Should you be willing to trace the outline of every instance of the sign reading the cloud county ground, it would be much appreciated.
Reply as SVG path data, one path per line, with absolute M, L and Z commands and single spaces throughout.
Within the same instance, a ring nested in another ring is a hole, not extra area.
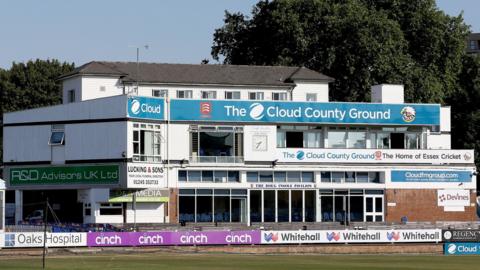
M 474 163 L 473 150 L 420 150 L 372 149 L 303 149 L 285 148 L 283 149 L 277 149 L 276 158 L 280 162 L 310 162 L 329 163 L 333 162 L 350 163 L 419 163 L 436 164 L 441 163 L 456 164 Z
M 115 232 L 93 233 L 88 233 L 87 243 L 89 247 L 108 246 L 150 246 L 173 245 L 243 245 L 260 244 L 260 231 L 207 231 L 203 232 L 185 231 L 180 232 Z
M 10 168 L 10 185 L 54 185 L 77 184 L 117 184 L 119 181 L 119 165 L 96 165 L 94 166 L 72 166 L 50 167 L 28 167 Z
M 127 188 L 155 188 L 166 187 L 166 184 L 164 174 L 164 170 L 163 166 L 159 165 L 152 164 L 146 163 L 127 163 Z
M 164 99 L 144 97 L 129 97 L 127 104 L 127 116 L 133 118 L 149 119 L 160 120 L 164 120 Z
M 444 246 L 444 254 L 447 255 L 480 255 L 480 243 L 445 243 Z
M 188 100 L 179 99 L 171 101 L 171 121 L 213 121 L 236 122 L 263 122 L 286 123 L 327 123 L 350 124 L 415 125 L 440 125 L 440 106 L 436 104 L 388 104 L 366 103 L 346 103 L 330 102 L 326 103 L 312 102 L 278 102 L 258 101 Z
M 470 204 L 470 190 L 460 189 L 448 189 L 444 190 L 438 190 L 437 192 L 438 198 L 438 206 L 448 206 L 446 207 L 455 206 L 469 206 Z
M 262 244 L 291 244 L 314 243 L 384 243 L 389 242 L 393 243 L 398 242 L 437 242 L 441 241 L 441 230 L 437 229 L 420 229 L 418 230 L 317 230 L 295 231 L 262 231 Z
M 127 202 L 133 202 L 133 195 L 136 194 L 136 202 L 169 202 L 169 194 L 167 189 L 145 189 L 136 191 L 132 190 L 110 190 L 110 196 L 109 201 L 110 203 Z
M 44 241 L 44 232 L 21 232 L 19 233 L 5 233 L 5 247 L 18 247 L 22 248 L 27 247 L 43 247 Z M 46 247 L 72 247 L 87 246 L 87 233 L 47 233 L 46 238 Z
M 471 182 L 472 178 L 472 171 L 443 171 L 431 170 L 421 171 L 391 170 L 391 182 L 405 182 L 428 183 L 440 183 L 463 182 Z
M 480 242 L 480 230 L 444 230 L 442 231 L 443 241 L 446 242 Z

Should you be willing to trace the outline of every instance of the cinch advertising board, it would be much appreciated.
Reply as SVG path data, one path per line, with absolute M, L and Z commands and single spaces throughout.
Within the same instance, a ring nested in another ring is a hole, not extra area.
M 144 97 L 134 96 L 136 97 L 129 96 L 127 103 L 127 116 L 131 118 L 147 119 L 160 120 L 164 120 L 164 99 L 156 98 Z
M 57 185 L 80 184 L 118 184 L 119 180 L 119 165 L 93 165 L 91 166 L 63 166 L 41 167 L 24 167 L 10 168 L 10 185 L 14 186 L 19 185 Z
M 443 243 L 444 242 L 480 242 L 480 230 L 442 230 Z
M 31 247 L 43 247 L 44 241 L 44 232 L 21 232 L 17 233 L 5 233 L 5 248 L 12 247 L 16 248 Z M 46 247 L 78 247 L 87 245 L 87 233 L 47 233 L 46 240 Z
M 364 124 L 387 125 L 428 125 L 434 126 L 440 124 L 440 105 L 436 104 L 390 104 L 368 103 L 350 103 L 330 102 L 326 103 L 314 102 L 288 102 L 213 100 L 194 100 L 176 99 L 171 101 L 170 114 L 170 121 L 205 121 L 238 122 L 301 123 L 336 124 Z
M 480 243 L 445 243 L 444 246 L 444 254 L 447 255 L 480 255 Z
M 440 183 L 463 182 L 472 182 L 472 171 L 447 170 L 449 171 L 441 170 L 391 170 L 391 182 L 405 182 L 428 183 Z
M 178 232 L 120 232 L 88 233 L 88 238 L 87 243 L 89 247 L 110 246 L 150 246 L 173 245 L 225 245 L 260 244 L 260 231 L 199 231 L 180 231 Z
M 427 229 L 423 230 L 419 230 L 316 230 L 294 231 L 262 231 L 262 235 L 261 244 L 287 244 L 322 243 L 326 244 L 341 243 L 371 243 L 422 242 L 441 242 L 441 229 Z
M 457 164 L 467 164 L 474 163 L 473 150 L 423 150 L 371 149 L 311 149 L 289 148 L 277 149 L 276 158 L 280 162 L 296 162 L 307 163 L 311 162 L 316 163 L 393 163 L 417 163 L 436 164 L 440 163 Z

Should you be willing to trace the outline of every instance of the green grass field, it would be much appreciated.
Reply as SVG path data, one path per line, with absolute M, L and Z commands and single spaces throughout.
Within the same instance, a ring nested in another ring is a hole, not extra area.
M 47 258 L 47 269 L 74 269 L 83 270 L 132 269 L 136 270 L 165 269 L 218 270 L 222 269 L 277 270 L 324 269 L 432 269 L 438 270 L 445 269 L 480 269 L 480 256 L 450 256 L 434 255 L 430 256 L 420 255 L 310 255 L 247 255 L 225 254 L 204 254 L 150 253 L 148 254 L 118 254 L 55 256 Z M 41 257 L 36 256 L 32 257 L 0 257 L 0 269 L 4 270 L 27 269 L 41 269 L 42 263 Z

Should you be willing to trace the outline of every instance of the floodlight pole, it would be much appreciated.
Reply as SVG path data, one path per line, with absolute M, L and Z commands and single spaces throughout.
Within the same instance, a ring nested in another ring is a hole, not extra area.
M 44 231 L 43 244 L 43 248 L 42 265 L 42 269 L 45 269 L 46 257 L 46 253 L 47 245 L 46 247 L 47 237 L 47 222 L 48 212 L 49 206 L 48 208 L 49 202 L 48 202 L 49 200 L 47 196 L 45 203 L 44 222 Z

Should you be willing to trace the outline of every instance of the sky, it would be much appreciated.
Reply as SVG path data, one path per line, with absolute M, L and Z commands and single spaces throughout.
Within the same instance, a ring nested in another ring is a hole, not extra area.
M 139 60 L 149 62 L 178 63 L 200 63 L 203 58 L 211 59 L 210 52 L 213 41 L 214 30 L 222 26 L 225 10 L 249 14 L 257 0 L 168 0 L 157 1 L 153 0 L 88 0 L 76 1 L 54 0 L 0 0 L 0 68 L 9 68 L 13 62 L 23 62 L 33 59 L 57 59 L 61 61 L 72 62 L 77 66 L 93 60 L 120 61 L 136 61 L 136 47 L 141 47 Z M 473 32 L 480 32 L 480 18 L 477 14 L 480 7 L 480 0 L 437 0 L 438 7 L 448 14 L 456 16 L 463 10 L 466 23 L 472 26 Z M 150 45 L 147 51 L 143 45 Z

